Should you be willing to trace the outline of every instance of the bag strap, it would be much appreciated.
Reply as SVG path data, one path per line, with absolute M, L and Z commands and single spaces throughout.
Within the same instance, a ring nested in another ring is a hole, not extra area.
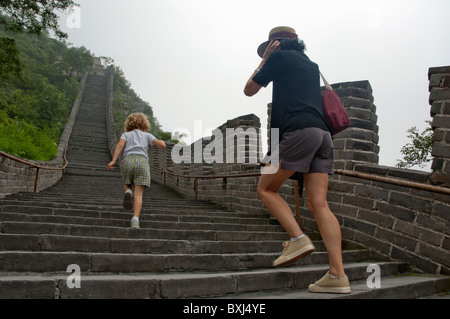
M 334 90 L 333 89 L 327 81 L 321 72 L 319 72 L 322 79 L 325 85 L 325 88 L 330 91 Z

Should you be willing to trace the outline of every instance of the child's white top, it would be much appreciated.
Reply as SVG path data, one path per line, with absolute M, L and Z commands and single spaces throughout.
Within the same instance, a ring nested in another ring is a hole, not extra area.
M 124 139 L 126 142 L 123 152 L 123 158 L 124 158 L 132 154 L 141 155 L 145 156 L 148 160 L 148 148 L 156 138 L 151 134 L 147 132 L 144 132 L 138 129 L 129 132 L 125 132 L 121 135 L 120 139 Z

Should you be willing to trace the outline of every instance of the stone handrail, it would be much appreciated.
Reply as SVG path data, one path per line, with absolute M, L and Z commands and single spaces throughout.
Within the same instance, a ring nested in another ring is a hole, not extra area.
M 63 165 L 59 167 L 48 166 L 44 166 L 32 163 L 11 155 L 4 152 L 0 151 L 0 156 L 2 156 L 14 161 L 28 166 L 31 168 L 36 168 L 36 174 L 34 186 L 34 192 L 38 191 L 39 178 L 41 169 L 46 170 L 63 171 L 62 176 L 63 181 L 64 179 L 64 171 L 68 164 L 68 162 L 64 154 L 63 159 Z

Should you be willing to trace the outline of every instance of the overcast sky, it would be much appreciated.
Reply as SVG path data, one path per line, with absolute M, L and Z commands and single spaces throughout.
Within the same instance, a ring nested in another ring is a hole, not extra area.
M 203 129 L 215 128 L 232 118 L 251 113 L 258 115 L 265 129 L 267 118 L 267 104 L 271 102 L 271 85 L 252 98 L 244 97 L 243 86 L 261 60 L 256 52 L 259 44 L 267 40 L 270 29 L 282 25 L 292 26 L 307 45 L 306 54 L 317 64 L 330 83 L 364 80 L 368 80 L 373 88 L 380 132 L 380 164 L 394 166 L 401 157 L 400 148 L 408 142 L 406 130 L 415 125 L 422 130 L 426 127 L 425 121 L 431 119 L 427 75 L 429 67 L 450 65 L 450 0 L 444 0 L 339 0 L 304 1 L 298 0 L 75 0 L 81 5 L 79 9 L 61 16 L 61 28 L 69 34 L 68 42 L 76 46 L 86 46 L 94 55 L 111 57 L 122 70 L 139 96 L 150 104 L 163 130 L 172 131 L 182 127 L 194 133 L 194 121 L 201 120 Z

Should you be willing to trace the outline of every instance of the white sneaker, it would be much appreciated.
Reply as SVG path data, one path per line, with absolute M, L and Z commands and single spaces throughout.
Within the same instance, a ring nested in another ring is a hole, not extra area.
M 134 228 L 139 229 L 140 227 L 139 220 L 133 219 L 131 221 L 131 228 Z

